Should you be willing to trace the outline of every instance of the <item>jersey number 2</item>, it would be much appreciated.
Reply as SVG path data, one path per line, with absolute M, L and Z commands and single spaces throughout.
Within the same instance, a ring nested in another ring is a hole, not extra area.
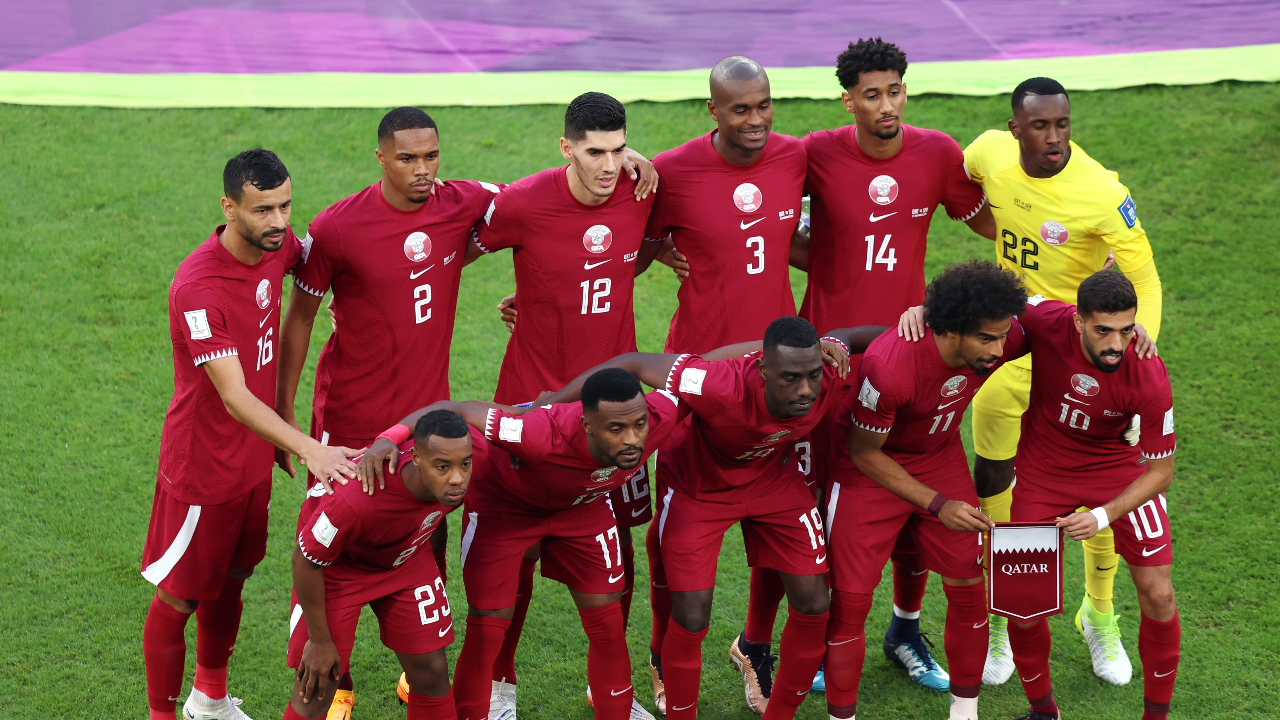
M 415 301 L 414 306 L 416 323 L 420 324 L 430 319 L 432 315 L 432 311 L 429 306 L 432 296 L 430 284 L 425 284 L 419 286 L 414 289 L 414 295 Z

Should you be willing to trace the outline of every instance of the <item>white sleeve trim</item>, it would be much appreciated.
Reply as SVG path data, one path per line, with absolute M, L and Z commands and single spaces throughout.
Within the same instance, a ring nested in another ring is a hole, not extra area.
M 195 357 L 193 361 L 195 366 L 199 366 L 213 360 L 234 355 L 238 355 L 238 351 L 236 347 L 231 347 L 209 352 Z
M 984 193 L 982 198 L 976 207 L 970 212 L 962 217 L 952 217 L 951 219 L 961 222 L 967 222 L 967 220 L 972 219 L 987 203 L 987 199 Z
M 1143 452 L 1141 456 L 1149 460 L 1161 459 L 1172 456 L 1176 450 L 1176 446 L 1164 452 L 1158 453 L 1153 455 Z
M 306 284 L 299 279 L 295 277 L 294 282 L 295 286 L 312 295 L 318 297 L 323 297 L 325 290 L 318 290 Z
M 672 237 L 672 233 L 669 233 L 661 237 L 648 237 L 647 235 L 643 238 L 645 242 L 664 242 Z
M 496 408 L 487 409 L 485 422 L 484 435 L 487 440 L 493 440 L 493 425 L 497 412 Z
M 880 434 L 886 434 L 890 432 L 892 428 L 890 427 L 879 427 L 865 424 L 854 419 L 852 422 L 855 426 L 868 431 Z
M 673 384 L 675 378 L 678 373 L 678 369 L 693 355 L 689 354 L 682 354 L 677 359 L 672 366 L 667 377 L 664 389 L 671 394 L 675 392 Z
M 848 346 L 844 342 L 837 338 L 829 336 L 825 336 L 820 339 L 829 341 L 840 345 L 845 351 L 848 356 L 852 354 Z
M 303 533 L 300 532 L 298 536 L 297 541 L 300 550 L 306 559 L 314 564 L 323 567 L 330 566 L 333 561 L 324 561 L 313 557 L 308 553 L 303 540 Z

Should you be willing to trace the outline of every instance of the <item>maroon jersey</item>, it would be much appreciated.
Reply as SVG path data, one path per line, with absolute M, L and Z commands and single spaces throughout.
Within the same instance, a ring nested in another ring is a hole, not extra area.
M 635 181 L 622 174 L 612 195 L 600 206 L 586 206 L 571 195 L 564 167 L 549 169 L 517 181 L 493 200 L 478 233 L 477 243 L 486 253 L 512 247 L 520 318 L 509 341 L 501 368 L 494 401 L 508 405 L 532 400 L 542 391 L 558 389 L 582 372 L 617 355 L 636 351 L 633 303 L 635 265 L 654 195 L 637 202 L 634 196 Z
M 221 504 L 251 491 L 258 483 L 270 478 L 274 457 L 273 446 L 230 415 L 202 364 L 221 357 L 238 356 L 249 392 L 269 407 L 274 406 L 276 382 L 275 349 L 278 337 L 283 276 L 292 271 L 300 258 L 301 244 L 289 229 L 280 250 L 266 253 L 256 265 L 246 265 L 234 257 L 219 241 L 222 225 L 181 263 L 169 290 L 169 316 L 174 365 L 174 394 L 164 420 L 158 466 L 166 491 L 181 502 L 193 505 Z
M 682 355 L 673 366 L 666 383 L 667 390 L 685 401 L 693 415 L 686 427 L 664 451 L 669 454 L 670 467 L 680 468 L 675 475 L 663 478 L 663 482 L 692 497 L 713 501 L 731 501 L 728 494 L 760 481 L 760 485 L 750 488 L 751 493 L 763 493 L 775 487 L 774 481 L 803 482 L 803 475 L 795 472 L 778 472 L 790 461 L 794 442 L 809 432 L 825 415 L 839 380 L 834 367 L 824 364 L 823 388 L 808 414 L 793 418 L 777 418 L 770 413 L 765 403 L 764 382 L 757 365 L 760 352 L 739 358 L 719 361 L 708 361 L 696 355 Z
M 750 166 L 737 166 L 723 159 L 712 146 L 714 131 L 656 156 L 653 162 L 663 180 L 646 231 L 647 239 L 662 240 L 670 233 L 678 250 L 688 257 L 693 271 L 678 289 L 679 303 L 666 340 L 666 352 L 705 352 L 725 345 L 759 339 L 772 319 L 796 314 L 788 267 L 791 241 L 797 224 L 806 169 L 806 154 L 800 139 L 772 132 L 759 159 Z
M 929 329 L 918 343 L 898 337 L 892 327 L 873 341 L 864 354 L 859 373 L 858 393 L 850 392 L 837 416 L 834 433 L 836 447 L 847 447 L 852 425 L 877 433 L 888 433 L 882 450 L 920 481 L 926 482 L 925 476 L 934 471 L 945 470 L 958 461 L 968 468 L 959 431 L 965 410 L 987 377 L 978 375 L 969 367 L 952 368 L 944 362 Z M 1015 319 L 1004 346 L 1004 353 L 991 372 L 1007 362 L 1028 352 L 1028 344 L 1020 325 Z M 856 470 L 846 452 L 832 453 L 853 484 L 878 488 L 877 482 Z
M 294 278 L 296 286 L 317 297 L 332 288 L 335 296 L 336 328 L 322 351 L 317 368 L 313 412 L 325 431 L 341 437 L 369 438 L 414 409 L 449 398 L 448 367 L 460 275 L 469 238 L 499 188 L 493 184 L 455 180 L 436 188 L 436 194 L 412 211 L 399 210 L 386 202 L 378 182 L 322 211 L 311 224 L 303 248 L 303 264 Z
M 492 451 L 483 472 L 483 482 L 496 484 L 516 507 L 537 514 L 551 514 L 606 497 L 613 490 L 634 479 L 644 479 L 645 462 L 628 471 L 621 471 L 616 466 L 602 467 L 590 456 L 581 419 L 583 411 L 580 402 L 541 406 L 519 417 L 494 409 L 489 410 L 483 436 L 504 452 Z M 646 394 L 649 430 L 644 451 L 645 460 L 664 444 L 686 411 L 674 396 L 663 391 Z
M 805 189 L 812 201 L 808 285 L 800 314 L 821 330 L 864 325 L 895 325 L 903 311 L 922 302 L 925 288 L 924 265 L 928 230 L 933 212 L 941 203 L 953 220 L 969 220 L 985 203 L 984 191 L 967 177 L 961 147 L 946 133 L 902 124 L 903 146 L 894 157 L 883 160 L 869 158 L 856 141 L 856 125 L 811 133 L 804 138 L 809 163 Z
M 423 502 L 408 491 L 402 480 L 403 469 L 412 461 L 413 438 L 399 445 L 399 455 L 384 464 L 396 463 L 397 472 L 393 474 L 384 466 L 386 486 L 371 495 L 365 493 L 359 483 L 334 484 L 332 496 L 318 483 L 309 491 L 300 508 L 296 541 L 304 556 L 312 562 L 325 568 L 326 602 L 336 607 L 362 604 L 408 587 L 421 564 L 435 563 L 430 550 L 420 551 L 445 516 L 456 508 L 435 501 Z M 488 445 L 473 432 L 473 468 L 483 461 Z
M 1034 358 L 1029 410 L 1023 415 L 1017 467 L 1074 484 L 1128 484 L 1142 473 L 1140 458 L 1156 459 L 1171 456 L 1176 448 L 1171 388 L 1167 370 L 1161 359 L 1138 360 L 1130 345 L 1116 372 L 1104 373 L 1085 355 L 1073 318 L 1076 306 L 1037 297 L 1029 299 L 1027 309 L 1019 319 L 1027 332 Z M 1139 446 L 1132 447 L 1122 437 L 1133 415 L 1142 418 Z

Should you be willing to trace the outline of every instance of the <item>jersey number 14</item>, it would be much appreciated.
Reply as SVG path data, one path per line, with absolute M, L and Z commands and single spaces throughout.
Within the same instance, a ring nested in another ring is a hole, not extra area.
M 875 235 L 867 235 L 864 239 L 867 244 L 866 264 L 865 271 L 871 271 L 876 264 L 886 265 L 888 271 L 892 271 L 897 262 L 895 250 L 890 247 L 891 234 L 886 234 L 880 244 L 877 252 Z

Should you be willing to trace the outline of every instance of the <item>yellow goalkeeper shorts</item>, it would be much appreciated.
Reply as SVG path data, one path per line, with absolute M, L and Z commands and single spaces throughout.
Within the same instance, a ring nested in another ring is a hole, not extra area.
M 1021 417 L 1028 407 L 1031 382 L 1031 357 L 1029 354 L 1001 366 L 985 382 L 976 395 L 972 403 L 973 412 L 972 425 L 975 453 L 979 456 L 991 460 L 1008 460 L 1015 457 L 1020 436 Z

